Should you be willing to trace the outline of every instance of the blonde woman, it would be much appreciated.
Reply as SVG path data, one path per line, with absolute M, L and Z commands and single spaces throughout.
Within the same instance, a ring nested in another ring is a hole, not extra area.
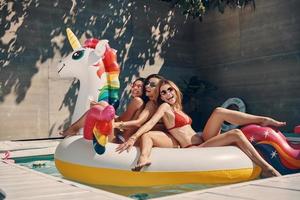
M 157 101 L 158 97 L 158 90 L 157 86 L 160 81 L 164 78 L 157 74 L 151 74 L 145 79 L 144 86 L 145 90 L 144 91 L 147 98 L 145 107 L 141 112 L 137 118 L 129 121 L 119 122 L 114 122 L 114 127 L 123 131 L 130 130 L 136 130 L 133 133 L 137 131 L 139 127 L 140 127 L 147 121 L 151 118 L 158 108 L 159 104 Z M 171 135 L 166 133 L 167 132 L 163 123 L 158 120 L 151 128 L 151 135 L 155 136 L 160 138 L 160 140 L 156 141 L 156 146 L 164 147 L 168 147 L 170 148 L 178 146 L 177 142 Z M 137 140 L 132 140 L 133 138 L 129 136 L 124 144 L 131 144 L 131 147 Z

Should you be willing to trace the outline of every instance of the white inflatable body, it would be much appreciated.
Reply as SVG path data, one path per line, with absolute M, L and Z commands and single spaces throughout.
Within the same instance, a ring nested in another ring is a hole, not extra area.
M 233 146 L 222 147 L 178 149 L 172 148 L 153 148 L 151 155 L 152 164 L 148 167 L 146 167 L 140 172 L 134 172 L 130 170 L 136 163 L 139 153 L 139 149 L 134 146 L 129 153 L 125 152 L 120 154 L 114 151 L 118 144 L 108 143 L 104 154 L 99 155 L 94 151 L 91 140 L 86 140 L 81 136 L 74 136 L 64 139 L 58 146 L 54 156 L 56 166 L 62 175 L 68 179 L 77 181 L 83 183 L 94 185 L 136 186 L 151 186 L 156 185 L 179 184 L 197 183 L 206 184 L 233 183 L 254 179 L 258 176 L 261 170 L 238 148 Z
M 151 155 L 152 165 L 146 167 L 140 172 L 132 172 L 131 169 L 136 163 L 139 153 L 139 148 L 133 148 L 129 153 L 125 152 L 121 154 L 115 152 L 117 144 L 108 143 L 105 147 L 106 151 L 101 155 L 97 154 L 93 147 L 92 140 L 85 140 L 82 136 L 74 136 L 64 139 L 58 146 L 55 153 L 55 163 L 57 168 L 63 176 L 69 179 L 88 184 L 95 185 L 138 186 L 145 186 L 175 184 L 202 183 L 231 183 L 254 179 L 259 175 L 260 169 L 239 149 L 235 147 L 197 148 L 183 149 L 161 148 L 153 148 Z M 118 75 L 119 73 L 119 67 L 116 62 L 116 57 L 114 53 L 106 53 L 112 51 L 106 40 L 97 41 L 89 40 L 87 44 L 95 44 L 81 46 L 79 41 L 71 30 L 67 28 L 67 36 L 74 51 L 58 65 L 58 72 L 61 77 L 74 77 L 80 80 L 80 88 L 73 116 L 72 117 L 72 122 L 76 121 L 89 107 L 90 100 L 104 100 L 106 96 L 114 99 L 118 95 L 113 95 L 119 87 Z M 89 139 L 93 137 L 87 137 Z
M 72 116 L 72 123 L 78 120 L 90 107 L 90 101 L 98 101 L 99 92 L 105 84 L 107 73 L 103 73 L 100 79 L 97 75 L 97 71 L 104 65 L 102 60 L 105 52 L 106 46 L 109 42 L 107 40 L 103 40 L 98 43 L 95 49 L 92 48 L 82 47 L 78 40 L 74 34 L 70 29 L 67 29 L 68 37 L 71 42 L 71 45 L 74 51 L 70 54 L 59 63 L 57 67 L 59 76 L 63 78 L 77 78 L 80 82 L 80 87 L 78 93 L 75 107 L 74 112 Z

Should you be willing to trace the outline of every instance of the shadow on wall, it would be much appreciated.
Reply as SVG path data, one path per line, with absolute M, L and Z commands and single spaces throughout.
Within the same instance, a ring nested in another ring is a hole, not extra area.
M 3 103 L 7 95 L 14 93 L 16 104 L 20 104 L 25 98 L 32 83 L 32 79 L 39 70 L 39 66 L 49 60 L 54 63 L 57 58 L 67 56 L 72 50 L 66 37 L 65 28 L 70 27 L 77 37 L 81 40 L 92 37 L 101 39 L 104 38 L 110 40 L 110 46 L 114 48 L 118 51 L 118 60 L 122 71 L 120 79 L 121 85 L 120 92 L 126 87 L 126 83 L 130 83 L 134 77 L 139 77 L 139 70 L 144 69 L 146 65 L 155 65 L 155 56 L 165 57 L 164 56 L 169 46 L 169 40 L 173 38 L 177 30 L 176 23 L 171 23 L 174 17 L 174 13 L 169 11 L 169 5 L 164 3 L 158 4 L 148 2 L 119 0 L 111 1 L 46 1 L 38 0 L 27 2 L 17 1 L 1 2 L 0 44 L 1 48 L 0 73 L 0 102 Z M 59 110 L 66 106 L 72 114 L 76 101 L 76 96 L 79 85 L 78 81 L 74 80 L 70 89 L 66 92 L 65 97 L 61 103 Z M 61 128 L 71 122 L 69 117 L 58 127 Z M 55 71 L 57 66 L 51 65 L 47 71 Z M 51 135 L 54 128 L 53 125 L 49 129 L 49 135 Z M 129 91 L 123 93 L 121 97 L 128 96 Z M 162 4 L 166 8 L 158 9 Z
M 1 43 L 0 78 L 1 92 L 0 101 L 4 102 L 4 97 L 12 92 L 16 94 L 15 102 L 18 104 L 24 100 L 27 91 L 31 84 L 31 78 L 39 71 L 35 64 L 39 61 L 46 61 L 45 52 L 38 47 L 34 49 L 32 43 L 37 44 L 37 41 L 27 40 L 23 39 L 29 35 L 34 33 L 37 28 L 30 22 L 33 18 L 33 16 L 28 15 L 30 3 L 24 3 L 24 4 L 12 2 L 10 3 L 4 3 L 1 7 L 1 26 L 0 31 Z M 50 47 L 50 40 L 48 44 Z M 21 63 L 27 63 L 25 65 Z
M 182 80 L 180 85 L 179 86 L 182 92 L 183 98 L 183 109 L 192 119 L 194 123 L 192 123 L 193 128 L 197 131 L 202 131 L 207 120 L 206 112 L 205 112 L 207 108 L 204 108 L 204 105 L 207 106 L 207 100 L 211 98 L 215 99 L 214 94 L 214 92 L 219 88 L 213 84 L 208 81 L 204 80 L 202 80 L 197 76 L 192 76 L 188 79 L 184 79 Z

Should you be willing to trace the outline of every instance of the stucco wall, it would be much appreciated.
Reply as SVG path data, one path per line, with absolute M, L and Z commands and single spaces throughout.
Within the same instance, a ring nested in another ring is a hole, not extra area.
M 112 47 L 118 50 L 118 59 L 122 69 L 120 79 L 122 86 L 120 91 L 122 106 L 126 103 L 128 92 L 127 84 L 135 77 L 158 73 L 175 80 L 186 92 L 192 76 L 196 76 L 196 84 L 199 90 L 192 95 L 188 95 L 185 108 L 196 120 L 202 120 L 194 126 L 199 129 L 214 107 L 218 106 L 229 97 L 236 96 L 243 98 L 250 113 L 265 114 L 288 121 L 290 125 L 285 130 L 289 131 L 298 123 L 300 103 L 299 84 L 300 21 L 299 10 L 300 6 L 299 1 L 267 1 L 257 0 L 255 12 L 249 8 L 232 10 L 226 9 L 224 14 L 209 12 L 202 23 L 196 20 L 186 20 L 178 10 L 169 11 L 169 5 L 160 1 L 123 1 L 119 0 L 85 1 L 60 1 L 56 2 L 43 0 L 24 3 L 17 1 L 1 1 L 0 46 L 1 50 L 0 71 L 0 140 L 52 137 L 70 124 L 70 116 L 74 108 L 79 83 L 73 79 L 62 80 L 57 74 L 56 66 L 60 59 L 72 51 L 65 35 L 65 29 L 69 26 L 81 41 L 91 37 L 109 39 Z
M 78 82 L 73 79 L 62 79 L 58 76 L 56 67 L 60 59 L 72 51 L 65 34 L 65 29 L 69 26 L 81 41 L 91 37 L 109 39 L 111 47 L 115 48 L 118 52 L 118 58 L 122 71 L 120 78 L 122 85 L 120 94 L 123 98 L 121 102 L 124 106 L 128 94 L 127 85 L 133 79 L 138 76 L 146 76 L 152 73 L 159 73 L 166 57 L 174 63 L 186 63 L 182 57 L 192 60 L 192 53 L 188 48 L 192 42 L 190 36 L 193 22 L 186 22 L 183 16 L 169 11 L 169 5 L 159 1 L 148 3 L 151 1 L 79 1 L 61 1 L 55 2 L 43 0 L 31 2 L 9 1 L 1 1 L 1 63 L 0 84 L 1 88 L 0 99 L 0 140 L 52 137 L 58 136 L 57 133 L 67 127 L 70 123 L 70 117 L 73 111 L 79 86 Z M 177 47 L 169 52 L 169 46 Z M 186 74 L 190 73 L 182 69 L 181 72 Z
M 206 17 L 201 26 L 195 26 L 195 46 L 197 50 L 195 55 L 198 74 L 200 79 L 207 80 L 214 84 L 217 88 L 210 97 L 203 97 L 201 101 L 202 108 L 201 112 L 207 117 L 208 114 L 216 105 L 221 104 L 228 98 L 233 97 L 239 97 L 243 99 L 246 104 L 248 113 L 259 114 L 274 117 L 278 119 L 287 121 L 288 125 L 281 130 L 292 132 L 294 126 L 300 124 L 300 95 L 299 91 L 300 87 L 300 2 L 295 0 L 289 1 L 283 1 L 275 0 L 273 1 L 256 1 L 256 7 L 255 11 L 249 6 L 243 9 L 237 9 L 233 10 L 228 8 L 223 15 L 216 13 Z

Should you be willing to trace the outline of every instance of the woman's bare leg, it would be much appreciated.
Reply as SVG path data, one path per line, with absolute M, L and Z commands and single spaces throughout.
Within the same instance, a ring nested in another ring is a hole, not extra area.
M 59 134 L 65 137 L 68 136 L 70 136 L 78 134 L 79 131 L 84 125 L 87 113 L 86 111 L 77 121 L 72 124 L 66 129 L 63 131 L 59 132 Z M 108 105 L 109 105 L 108 103 L 104 101 L 100 101 L 100 102 L 93 104 L 92 103 L 90 107 L 92 107 L 96 105 L 103 107 L 103 108 L 107 106 Z
M 143 167 L 148 166 L 151 164 L 150 158 L 149 158 L 151 153 L 152 147 L 153 147 L 174 148 L 179 146 L 178 142 L 170 135 L 160 131 L 151 131 L 142 135 L 140 142 L 140 156 L 138 160 L 137 165 L 131 170 L 136 171 L 140 171 Z
M 86 120 L 86 114 L 88 113 L 84 113 L 77 121 L 72 124 L 66 129 L 63 131 L 59 132 L 59 134 L 65 137 L 68 136 L 72 136 L 78 134 L 79 130 L 84 126 L 85 118 Z
M 247 139 L 243 133 L 238 129 L 234 129 L 232 130 L 227 132 L 223 134 L 218 135 L 212 138 L 211 138 L 200 145 L 198 146 L 201 147 L 206 147 L 225 146 L 234 144 L 236 145 L 255 163 L 262 168 L 263 174 L 268 177 L 275 176 L 280 176 L 280 173 L 264 160 L 252 145 Z
M 225 121 L 238 126 L 254 123 L 252 124 L 259 124 L 263 126 L 273 126 L 277 127 L 282 126 L 286 124 L 285 122 L 280 122 L 271 118 L 262 116 L 258 116 L 245 113 L 228 109 L 219 107 L 214 110 L 214 111 L 211 115 L 206 124 L 204 128 L 202 136 L 205 141 L 219 134 L 220 134 L 221 128 L 222 125 Z

